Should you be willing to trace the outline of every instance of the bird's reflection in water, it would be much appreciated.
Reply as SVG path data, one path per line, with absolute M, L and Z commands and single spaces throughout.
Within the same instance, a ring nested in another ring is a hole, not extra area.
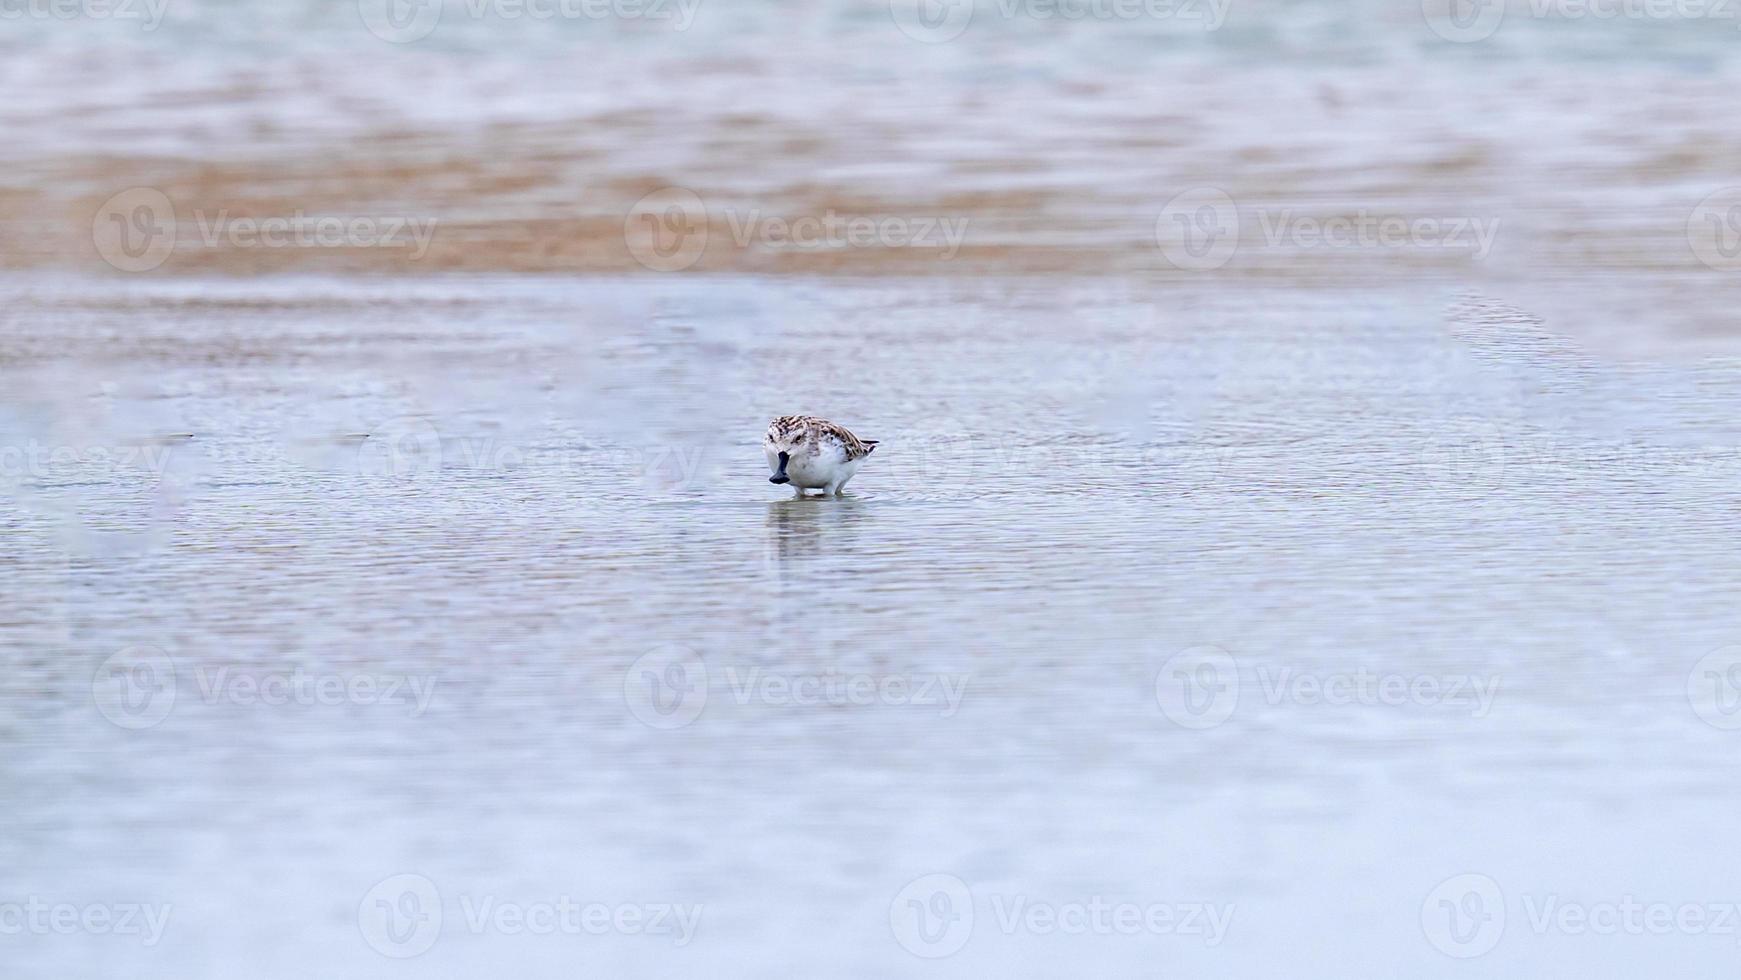
M 835 497 L 806 496 L 775 501 L 768 505 L 766 524 L 768 530 L 769 558 L 776 571 L 782 571 L 793 563 L 826 563 L 831 559 L 850 559 L 863 535 L 869 512 L 868 503 L 851 496 Z

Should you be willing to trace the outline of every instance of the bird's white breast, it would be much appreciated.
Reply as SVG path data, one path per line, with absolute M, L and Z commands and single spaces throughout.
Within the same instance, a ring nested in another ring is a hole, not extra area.
M 847 460 L 844 447 L 830 440 L 821 440 L 814 453 L 801 450 L 791 454 L 786 471 L 794 486 L 806 489 L 824 488 L 850 476 L 858 467 L 859 460 Z M 777 452 L 769 448 L 767 452 L 771 468 L 777 466 Z

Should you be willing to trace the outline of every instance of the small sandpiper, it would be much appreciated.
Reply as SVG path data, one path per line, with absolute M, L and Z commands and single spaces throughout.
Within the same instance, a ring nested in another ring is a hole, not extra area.
M 772 474 L 769 479 L 772 484 L 792 484 L 797 496 L 803 497 L 805 489 L 822 489 L 824 493 L 838 495 L 857 470 L 860 464 L 878 445 L 877 440 L 862 440 L 840 425 L 814 416 L 790 415 L 772 419 L 764 438 L 764 450 Z

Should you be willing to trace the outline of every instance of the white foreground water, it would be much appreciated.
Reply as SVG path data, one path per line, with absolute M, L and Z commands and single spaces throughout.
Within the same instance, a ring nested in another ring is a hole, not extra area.
M 263 977 L 722 975 L 1391 974 L 1727 975 L 1736 874 L 1720 846 L 1734 807 L 1735 639 L 1736 373 L 1722 361 L 1611 363 L 1547 343 L 1543 326 L 1453 292 L 1261 290 L 1241 296 L 1066 283 L 633 282 L 267 280 L 130 285 L 15 283 L 0 347 L 8 360 L 6 416 L 7 475 L 5 818 L 1 939 L 12 976 Z M 820 411 L 884 443 L 842 500 L 795 501 L 766 482 L 757 442 L 767 416 Z

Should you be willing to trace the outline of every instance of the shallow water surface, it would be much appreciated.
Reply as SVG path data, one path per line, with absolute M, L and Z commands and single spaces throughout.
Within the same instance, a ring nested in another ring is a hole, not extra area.
M 1727 976 L 1733 936 L 1583 933 L 1542 912 L 1545 903 L 1731 903 L 1736 870 L 1722 848 L 1734 809 L 1734 606 L 1737 376 L 1720 352 L 1616 362 L 1497 302 L 1447 291 L 1190 291 L 1090 284 L 433 280 L 415 284 L 304 279 L 128 285 L 13 281 L 1 331 L 7 606 L 3 621 L 6 895 L 168 909 L 157 941 L 85 930 L 2 936 L 11 976 L 851 975 L 1274 974 L 1332 961 L 1344 973 L 1455 976 L 1472 948 L 1495 970 Z M 767 483 L 757 441 L 770 415 L 821 413 L 883 443 L 842 499 L 796 499 Z

